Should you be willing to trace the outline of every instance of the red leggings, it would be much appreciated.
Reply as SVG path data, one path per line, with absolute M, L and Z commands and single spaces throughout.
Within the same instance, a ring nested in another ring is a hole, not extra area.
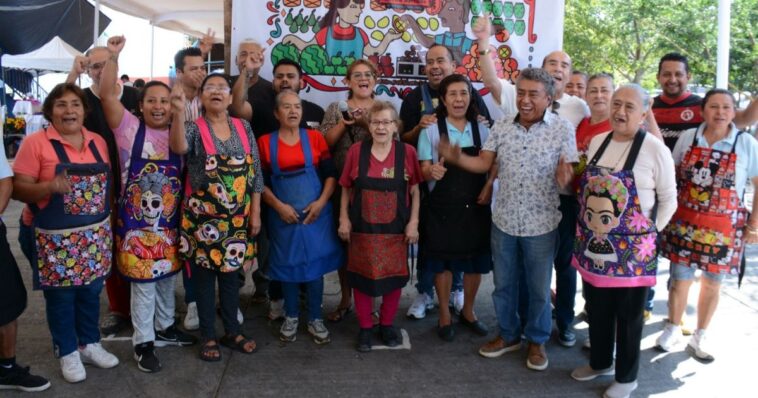
M 109 303 L 109 308 L 110 312 L 128 318 L 130 315 L 130 293 L 131 289 L 130 282 L 123 278 L 116 270 L 112 270 L 111 275 L 106 280 L 105 285 Z
M 356 289 L 353 289 L 354 300 L 355 304 L 356 314 L 358 318 L 360 328 L 364 329 L 373 328 L 373 323 L 371 313 L 373 309 L 373 297 L 365 294 Z M 396 289 L 382 296 L 382 303 L 380 309 L 380 325 L 385 326 L 392 326 L 394 318 L 398 308 L 401 294 L 401 289 Z

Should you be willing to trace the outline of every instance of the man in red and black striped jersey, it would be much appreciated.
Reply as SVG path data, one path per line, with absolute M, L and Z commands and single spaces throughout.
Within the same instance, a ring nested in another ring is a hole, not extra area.
M 668 53 L 662 57 L 659 63 L 657 78 L 663 92 L 662 94 L 654 98 L 652 109 L 657 123 L 660 129 L 666 145 L 672 150 L 679 136 L 683 131 L 698 127 L 703 121 L 701 113 L 701 106 L 702 98 L 688 91 L 687 86 L 691 76 L 687 57 L 677 53 Z M 736 111 L 734 122 L 738 128 L 748 127 L 758 120 L 758 101 L 753 100 L 746 109 Z
M 668 53 L 662 57 L 659 63 L 657 78 L 663 92 L 654 98 L 652 109 L 657 123 L 660 129 L 666 145 L 672 150 L 678 138 L 682 131 L 696 127 L 703 122 L 700 105 L 702 101 L 701 97 L 695 95 L 686 89 L 691 76 L 687 57 L 677 53 Z

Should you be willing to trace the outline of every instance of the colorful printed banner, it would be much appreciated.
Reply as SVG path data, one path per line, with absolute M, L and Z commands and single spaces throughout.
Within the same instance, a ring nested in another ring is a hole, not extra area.
M 424 61 L 427 48 L 436 43 L 445 44 L 453 51 L 458 62 L 457 72 L 468 76 L 475 81 L 480 80 L 476 39 L 471 31 L 472 23 L 485 12 L 491 13 L 499 33 L 491 39 L 492 56 L 500 77 L 515 78 L 521 68 L 540 65 L 545 54 L 562 47 L 564 3 L 558 0 L 277 0 L 253 1 L 235 0 L 233 4 L 232 29 L 232 58 L 235 54 L 238 43 L 250 37 L 265 46 L 265 63 L 260 75 L 268 79 L 272 76 L 272 66 L 283 57 L 299 61 L 306 75 L 307 86 L 303 92 L 304 98 L 324 105 L 345 97 L 343 80 L 348 65 L 356 58 L 369 58 L 380 70 L 376 91 L 381 98 L 400 102 L 403 96 L 424 80 Z M 235 64 L 232 69 L 236 75 L 237 69 Z

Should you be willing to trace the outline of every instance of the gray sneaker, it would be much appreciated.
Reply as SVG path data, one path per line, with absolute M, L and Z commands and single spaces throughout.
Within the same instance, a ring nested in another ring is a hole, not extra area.
M 297 317 L 286 317 L 281 327 L 280 332 L 280 340 L 286 342 L 294 342 L 296 339 L 296 337 L 299 321 Z
M 329 332 L 325 326 L 322 319 L 316 319 L 308 323 L 308 332 L 312 335 L 313 339 L 316 344 L 325 344 L 330 342 L 330 336 Z

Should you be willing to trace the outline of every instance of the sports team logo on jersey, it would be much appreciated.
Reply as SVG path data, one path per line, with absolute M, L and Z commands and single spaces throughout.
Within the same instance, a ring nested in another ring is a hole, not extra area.
M 683 121 L 689 121 L 693 119 L 694 117 L 695 116 L 693 111 L 689 109 L 685 109 L 681 114 L 680 116 Z

